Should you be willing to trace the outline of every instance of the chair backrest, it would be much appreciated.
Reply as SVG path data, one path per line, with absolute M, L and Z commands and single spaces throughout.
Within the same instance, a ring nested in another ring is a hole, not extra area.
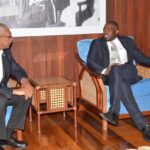
M 93 39 L 84 39 L 77 42 L 77 48 L 79 56 L 83 62 L 84 61 L 86 64 L 87 60 L 87 56 L 89 52 L 90 46 L 91 43 Z

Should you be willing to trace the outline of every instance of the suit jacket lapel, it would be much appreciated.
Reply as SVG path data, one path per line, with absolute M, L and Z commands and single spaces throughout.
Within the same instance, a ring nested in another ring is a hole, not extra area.
M 125 38 L 123 38 L 120 36 L 118 37 L 122 45 L 125 49 L 127 52 L 127 56 L 129 61 L 129 58 L 131 51 L 129 51 L 129 44 L 123 39 Z
M 107 68 L 108 64 L 109 66 L 110 60 L 110 56 L 108 47 L 107 42 L 103 39 L 102 38 L 103 45 L 105 56 L 104 58 L 107 58 L 105 59 L 104 60 Z
M 5 57 L 7 57 L 4 51 L 2 55 L 3 71 L 3 77 L 2 81 L 5 80 L 5 76 L 6 78 L 8 74 L 7 73 L 7 69 L 8 65 L 7 62 L 7 58 Z

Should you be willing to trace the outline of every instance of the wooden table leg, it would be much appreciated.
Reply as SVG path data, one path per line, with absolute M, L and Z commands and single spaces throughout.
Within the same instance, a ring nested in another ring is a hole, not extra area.
M 40 133 L 41 132 L 40 129 L 40 114 L 38 112 L 37 116 L 38 114 L 38 132 Z
M 22 134 L 22 130 L 18 130 L 16 131 L 17 133 L 17 139 L 20 141 L 24 140 L 23 139 Z
M 76 104 L 77 106 L 76 101 L 76 83 L 73 83 L 73 93 L 74 107 L 74 126 L 77 127 L 77 107 Z
M 32 122 L 32 106 L 30 106 L 29 111 L 29 121 Z M 32 104 L 31 103 L 31 105 L 32 105 Z

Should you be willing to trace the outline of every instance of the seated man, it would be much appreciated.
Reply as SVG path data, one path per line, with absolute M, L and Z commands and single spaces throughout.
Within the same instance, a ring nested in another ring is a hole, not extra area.
M 143 132 L 144 139 L 148 141 L 150 141 L 150 125 L 148 124 L 148 120 L 142 115 L 136 102 L 131 89 L 131 85 L 137 83 L 141 78 L 138 76 L 137 71 L 135 65 L 132 64 L 134 60 L 139 63 L 145 65 L 150 66 L 150 58 L 146 56 L 142 53 L 140 51 L 136 46 L 132 39 L 129 37 L 119 35 L 119 27 L 117 23 L 113 21 L 111 21 L 105 24 L 103 31 L 103 36 L 104 37 L 93 40 L 91 44 L 90 49 L 88 56 L 87 63 L 88 67 L 95 72 L 103 75 L 103 80 L 105 84 L 107 83 L 109 87 L 110 91 L 110 107 L 108 112 L 106 113 L 100 113 L 100 117 L 101 117 L 106 120 L 110 123 L 114 125 L 117 125 L 120 108 L 120 101 L 122 101 L 131 116 L 131 117 L 139 130 Z
M 12 135 L 14 130 L 19 129 L 23 130 L 26 116 L 28 108 L 29 108 L 31 102 L 32 92 L 32 87 L 29 82 L 25 70 L 19 66 L 14 59 L 11 53 L 10 46 L 12 42 L 12 36 L 10 31 L 8 27 L 0 22 L 0 149 L 2 150 L 3 149 L 1 145 L 3 144 L 8 145 L 15 147 L 24 148 L 27 146 L 25 142 L 16 140 Z M 17 89 L 8 88 L 7 85 L 10 75 L 14 76 L 21 84 L 21 87 Z M 9 120 L 7 126 L 5 123 L 5 118 L 6 108 L 9 104 L 10 105 L 14 106 L 12 110 L 11 116 Z

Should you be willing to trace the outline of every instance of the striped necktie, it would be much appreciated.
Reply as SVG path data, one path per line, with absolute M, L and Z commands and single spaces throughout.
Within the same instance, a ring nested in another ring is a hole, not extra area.
M 111 53 L 110 64 L 117 63 L 121 64 L 121 60 L 119 54 L 118 49 L 116 45 L 113 41 L 109 42 L 111 43 Z

